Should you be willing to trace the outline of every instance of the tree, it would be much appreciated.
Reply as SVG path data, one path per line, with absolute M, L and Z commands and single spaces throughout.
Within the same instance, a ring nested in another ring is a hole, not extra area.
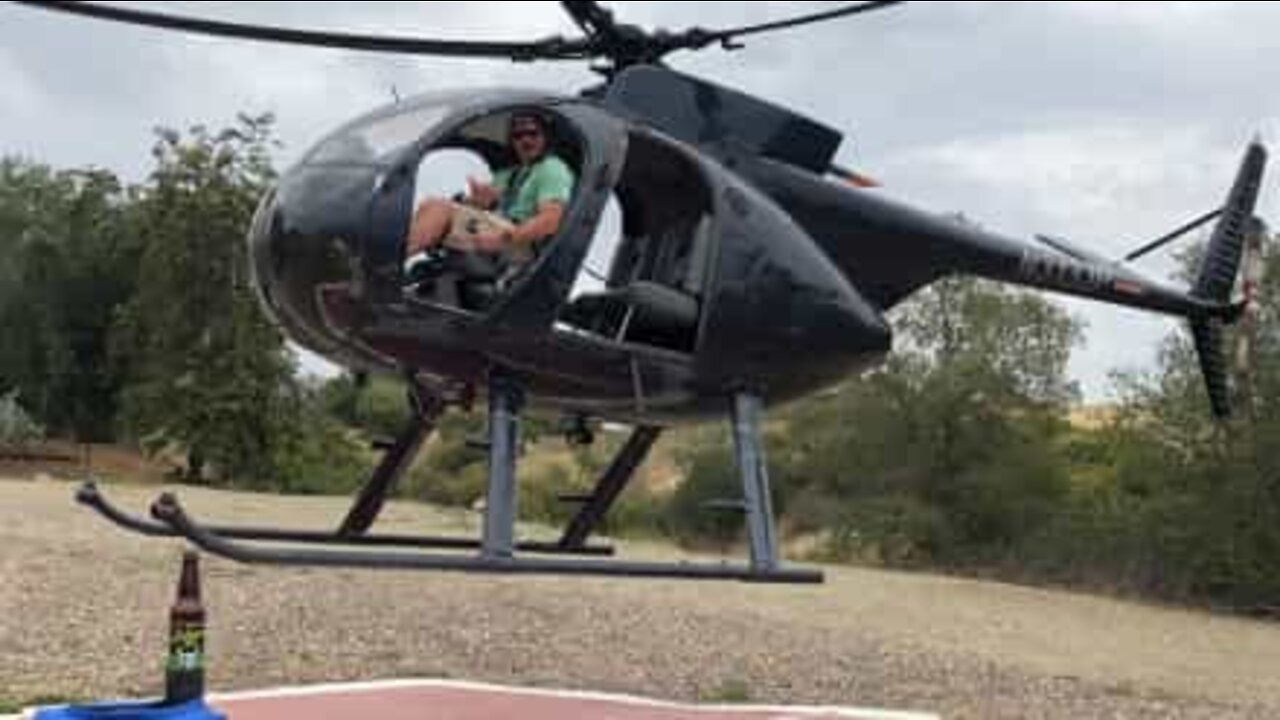
M 55 433 L 87 440 L 105 440 L 111 437 L 122 380 L 108 362 L 108 337 L 117 310 L 133 294 L 138 247 L 130 230 L 129 195 L 113 175 L 99 170 L 55 172 L 44 166 L 12 160 L 0 161 L 0 252 L 12 260 L 0 268 L 0 324 L 7 338 L 0 352 L 0 387 L 18 388 L 28 409 Z
M 840 424 L 868 437 L 838 439 L 832 449 L 838 458 L 817 461 L 832 467 L 860 467 L 862 474 L 841 473 L 835 477 L 835 489 L 858 498 L 843 506 L 841 526 L 871 527 L 884 545 L 877 555 L 898 561 L 958 564 L 999 561 L 1052 514 L 1066 487 L 1066 473 L 1055 441 L 1065 431 L 1065 404 L 1077 394 L 1065 378 L 1065 367 L 1080 334 L 1079 323 L 1043 297 L 972 279 L 946 279 L 922 291 L 897 313 L 896 324 L 904 336 L 902 353 L 882 371 L 859 383 L 851 411 L 862 416 Z M 865 453 L 870 460 L 854 461 L 848 453 Z
M 1080 335 L 1079 323 L 1041 297 L 970 279 L 947 279 L 920 292 L 894 317 L 900 336 L 899 348 L 883 367 L 776 415 L 768 436 L 768 452 L 775 489 L 775 506 L 785 512 L 785 526 L 795 532 L 824 535 L 831 554 L 897 564 L 940 563 L 959 565 L 1000 561 L 1051 517 L 1067 486 L 1066 465 L 1058 446 L 1065 429 L 1066 405 L 1076 392 L 1065 377 L 1066 362 Z M 737 524 L 693 522 L 685 517 L 707 497 L 723 497 L 732 487 L 732 462 L 725 439 L 697 440 L 686 464 L 689 475 L 673 506 L 685 527 L 722 537 L 737 530 Z
M 896 325 L 904 336 L 905 350 L 919 354 L 935 366 L 968 367 L 970 371 L 987 373 L 1012 395 L 1032 402 L 1061 403 L 1079 399 L 1079 389 L 1065 377 L 1072 348 L 1081 341 L 1082 328 L 1079 322 L 1039 295 L 972 278 L 948 278 L 935 283 L 919 293 L 897 312 Z
M 359 429 L 371 438 L 392 439 L 398 436 L 409 423 L 411 412 L 408 399 L 408 391 L 404 382 L 381 376 L 356 377 L 350 373 L 344 373 L 325 382 L 320 390 L 321 401 L 325 410 L 331 418 L 351 428 Z
M 1280 463 L 1275 444 L 1280 434 L 1280 285 L 1280 254 L 1270 249 L 1263 258 L 1265 271 L 1260 289 L 1251 388 L 1245 388 L 1237 367 L 1232 382 L 1243 391 L 1239 401 L 1252 403 L 1251 412 L 1238 406 L 1231 422 L 1215 421 L 1209 413 L 1198 361 L 1184 332 L 1167 339 L 1155 373 L 1127 379 L 1122 421 L 1128 426 L 1121 449 L 1130 460 L 1119 468 L 1120 487 L 1136 489 L 1140 500 L 1132 505 L 1131 522 L 1145 534 L 1140 556 L 1134 560 L 1146 580 L 1142 590 L 1180 599 L 1207 599 L 1246 609 L 1270 607 L 1274 612 L 1280 592 Z M 1190 253 L 1185 264 L 1192 265 L 1198 253 Z
M 137 215 L 144 247 L 139 265 L 139 289 L 120 317 L 115 344 L 117 360 L 127 369 L 129 383 L 125 395 L 126 422 L 151 448 L 172 444 L 185 449 L 190 479 L 200 479 L 210 463 L 219 477 L 273 479 L 278 472 L 272 453 L 295 430 L 297 401 L 292 362 L 279 333 L 262 314 L 247 283 L 244 234 L 261 195 L 275 176 L 269 161 L 272 117 L 240 117 L 236 126 L 214 134 L 198 126 L 185 135 L 161 129 L 153 153 L 157 165 L 138 201 Z

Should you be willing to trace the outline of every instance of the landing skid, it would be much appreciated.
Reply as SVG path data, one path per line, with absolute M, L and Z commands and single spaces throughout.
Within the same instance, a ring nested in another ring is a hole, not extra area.
M 578 560 L 563 558 L 539 558 L 421 553 L 372 552 L 267 548 L 250 546 L 228 539 L 202 527 L 185 512 L 172 494 L 164 494 L 152 507 L 153 515 L 170 526 L 175 532 L 207 552 L 246 564 L 387 569 L 456 571 L 505 574 L 542 574 L 668 578 L 714 580 L 736 580 L 767 583 L 821 583 L 821 572 L 803 570 L 758 570 L 748 566 L 726 564 L 660 563 L 629 562 L 613 560 Z
M 202 531 L 227 540 L 272 542 L 311 545 L 420 548 L 446 550 L 473 550 L 480 548 L 480 540 L 473 538 L 384 534 L 366 534 L 352 535 L 332 532 L 239 526 L 206 526 Z M 119 527 L 143 535 L 153 537 L 183 537 L 171 526 L 128 513 L 110 502 L 92 482 L 86 482 L 77 491 L 76 500 Z M 614 547 L 597 545 L 567 549 L 556 542 L 539 542 L 530 541 L 518 543 L 518 550 L 531 553 L 588 556 L 613 556 Z
M 744 497 L 736 504 L 746 515 L 750 554 L 748 563 L 642 562 L 592 558 L 613 556 L 613 547 L 587 544 L 588 538 L 620 495 L 660 434 L 658 427 L 638 427 L 588 495 L 575 499 L 584 503 L 557 542 L 516 541 L 517 486 L 515 472 L 519 443 L 519 422 L 524 400 L 522 387 L 509 377 L 495 374 L 489 381 L 489 473 L 483 529 L 479 538 L 368 534 L 398 478 L 429 435 L 446 404 L 418 383 L 411 384 L 410 402 L 415 415 L 393 444 L 386 445 L 386 454 L 337 529 L 329 532 L 247 527 L 223 527 L 202 524 L 185 511 L 175 495 L 166 492 L 152 505 L 151 514 L 157 522 L 131 515 L 112 505 L 91 482 L 81 488 L 76 499 L 120 527 L 145 535 L 184 538 L 211 554 L 250 564 L 503 573 L 662 578 L 804 584 L 823 582 L 821 571 L 783 568 L 778 557 L 760 429 L 761 401 L 755 395 L 739 394 L 732 401 L 732 422 Z M 308 549 L 297 545 L 334 546 Z

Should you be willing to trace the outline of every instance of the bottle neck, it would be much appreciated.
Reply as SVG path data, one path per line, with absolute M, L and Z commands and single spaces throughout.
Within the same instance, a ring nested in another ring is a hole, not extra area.
M 190 551 L 184 553 L 181 573 L 177 591 L 177 599 L 199 602 L 200 598 L 199 563 L 199 557 L 197 553 Z

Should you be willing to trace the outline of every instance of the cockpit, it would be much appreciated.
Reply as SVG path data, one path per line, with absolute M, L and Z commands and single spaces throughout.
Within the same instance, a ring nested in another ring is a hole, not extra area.
M 527 274 L 564 229 L 568 208 L 574 203 L 583 170 L 583 139 L 563 117 L 534 104 L 486 113 L 455 128 L 427 147 L 417 166 L 413 215 L 405 240 L 405 294 L 411 303 L 433 303 L 467 311 L 483 312 Z
M 693 151 L 586 101 L 558 99 L 525 92 L 506 91 L 425 96 L 385 108 L 348 124 L 321 142 L 283 175 L 276 189 L 262 204 L 250 235 L 258 286 L 269 311 L 316 351 L 333 356 L 337 345 L 366 358 L 378 356 L 362 346 L 362 329 L 391 314 L 401 323 L 471 323 L 571 337 L 581 341 L 688 355 L 696 349 L 715 256 L 715 201 L 708 174 Z M 493 186 L 521 164 L 511 141 L 512 115 L 535 107 L 550 123 L 548 153 L 563 162 L 573 180 L 553 232 L 529 244 L 531 252 L 494 263 L 492 253 L 447 249 L 427 274 L 415 274 L 408 243 L 418 210 L 431 198 L 463 204 L 472 180 Z
M 556 317 L 555 330 L 585 334 L 623 344 L 636 343 L 683 352 L 693 349 L 712 242 L 709 192 L 696 164 L 648 134 L 633 130 L 627 132 L 624 164 L 601 209 L 567 296 Z M 466 203 L 460 180 L 491 184 L 520 166 L 510 139 L 513 114 L 524 110 L 502 108 L 464 123 L 426 148 L 418 167 L 415 206 L 446 196 L 454 203 Z M 506 252 L 511 260 L 501 263 L 486 262 L 488 253 L 446 252 L 428 279 L 406 278 L 410 296 L 417 301 L 447 305 L 481 314 L 527 276 L 550 245 L 576 233 L 562 221 L 553 235 L 532 242 L 532 253 Z M 569 119 L 553 112 L 544 112 L 550 126 L 547 155 L 566 164 L 574 185 L 565 205 L 578 201 L 585 168 L 584 138 Z M 464 208 L 456 211 L 463 221 L 475 214 Z M 465 235 L 455 219 L 449 232 Z M 497 190 L 510 189 L 501 182 Z

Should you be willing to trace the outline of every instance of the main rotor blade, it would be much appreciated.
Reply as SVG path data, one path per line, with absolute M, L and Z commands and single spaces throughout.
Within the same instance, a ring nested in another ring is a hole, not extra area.
M 574 21 L 587 36 L 594 36 L 604 33 L 611 33 L 615 27 L 614 19 L 611 13 L 592 0 L 563 0 L 561 4 Z
M 744 36 L 797 27 L 805 25 L 873 11 L 904 3 L 907 0 L 871 0 L 827 11 L 800 16 L 784 20 L 720 30 L 706 31 L 706 37 L 709 42 L 726 42 Z
M 236 23 L 65 0 L 15 0 L 18 4 L 103 20 L 147 27 L 240 39 L 352 50 L 427 55 L 507 58 L 518 61 L 538 59 L 577 59 L 585 46 L 581 40 L 567 40 L 558 37 L 532 42 L 487 41 L 483 42 L 325 32 Z

